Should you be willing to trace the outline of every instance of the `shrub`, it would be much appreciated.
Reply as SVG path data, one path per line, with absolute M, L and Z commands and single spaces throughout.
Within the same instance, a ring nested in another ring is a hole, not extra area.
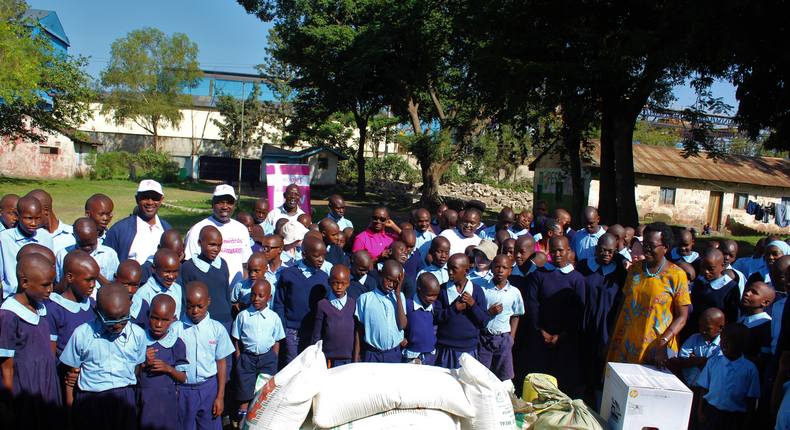
M 93 151 L 87 158 L 87 163 L 92 169 L 89 174 L 90 180 L 105 180 L 120 176 L 125 179 L 129 178 L 133 180 L 142 179 L 154 179 L 165 182 L 177 182 L 179 169 L 178 164 L 170 160 L 170 155 L 166 152 L 158 152 L 151 149 L 146 149 L 137 154 L 131 154 L 125 151 L 118 151 L 99 154 Z

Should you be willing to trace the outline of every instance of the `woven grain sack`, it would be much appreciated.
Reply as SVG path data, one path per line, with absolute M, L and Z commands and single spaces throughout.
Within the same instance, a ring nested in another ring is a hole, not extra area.
M 327 375 L 326 359 L 322 351 L 322 341 L 307 348 L 288 365 L 266 382 L 262 389 L 257 393 L 249 405 L 247 413 L 239 428 L 246 430 L 298 430 L 309 413 L 313 398 L 321 386 Z
M 475 416 L 461 386 L 448 370 L 432 366 L 408 364 L 372 363 L 354 363 L 328 370 L 327 378 L 319 393 L 313 398 L 313 423 L 320 428 L 330 428 L 394 409 L 411 409 L 420 408 L 441 410 L 457 416 L 468 417 Z
M 454 372 L 461 384 L 469 402 L 474 408 L 475 416 L 471 418 L 461 417 L 461 429 L 466 430 L 517 430 L 516 421 L 509 391 L 499 379 L 478 361 L 468 354 L 464 353 L 459 360 L 461 367 Z
M 423 430 L 457 430 L 461 428 L 457 417 L 439 410 L 425 409 L 394 409 L 389 411 L 384 412 L 327 429 L 316 429 L 319 430 L 398 430 L 402 429 Z

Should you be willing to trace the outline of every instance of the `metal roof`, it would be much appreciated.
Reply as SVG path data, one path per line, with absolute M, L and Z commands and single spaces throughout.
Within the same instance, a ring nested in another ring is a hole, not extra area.
M 782 158 L 768 157 L 755 157 L 735 155 L 725 155 L 720 159 L 716 160 L 708 158 L 706 152 L 701 152 L 698 157 L 683 158 L 680 150 L 675 148 L 633 144 L 634 160 L 634 173 L 639 174 L 696 180 L 751 184 L 756 185 L 790 188 L 790 162 Z M 594 162 L 589 167 L 597 168 L 600 164 L 600 141 L 593 140 L 594 148 L 591 158 Z M 530 164 L 530 170 L 534 170 L 537 163 L 551 148 L 549 148 Z

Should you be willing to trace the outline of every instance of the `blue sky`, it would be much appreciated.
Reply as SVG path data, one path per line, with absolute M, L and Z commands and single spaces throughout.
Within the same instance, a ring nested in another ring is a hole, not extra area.
M 128 32 L 148 26 L 160 29 L 167 34 L 178 32 L 185 33 L 200 49 L 199 61 L 203 70 L 210 70 L 243 73 L 256 73 L 253 66 L 262 62 L 269 25 L 250 15 L 234 0 L 192 0 L 188 2 L 171 0 L 137 0 L 132 2 L 108 0 L 27 0 L 31 8 L 56 11 L 71 44 L 69 54 L 91 56 L 88 72 L 98 79 L 100 70 L 105 68 L 110 55 L 110 48 L 113 41 L 126 36 Z M 723 98 L 724 102 L 736 108 L 735 89 L 727 83 L 715 83 L 713 90 L 714 96 Z M 694 91 L 687 87 L 676 87 L 677 105 L 688 106 L 694 103 Z

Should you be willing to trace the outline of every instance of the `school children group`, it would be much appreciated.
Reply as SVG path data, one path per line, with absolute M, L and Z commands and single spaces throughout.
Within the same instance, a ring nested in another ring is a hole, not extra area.
M 406 223 L 395 224 L 385 206 L 376 206 L 366 229 L 356 229 L 345 216 L 345 202 L 338 194 L 329 198 L 329 216 L 315 223 L 299 207 L 301 195 L 297 185 L 287 187 L 282 205 L 271 210 L 266 199 L 257 200 L 253 212 L 233 214 L 237 196 L 231 186 L 217 185 L 212 199 L 213 215 L 193 226 L 184 238 L 157 214 L 165 193 L 159 183 L 145 179 L 137 188 L 135 213 L 113 224 L 113 201 L 100 193 L 85 201 L 85 216 L 68 225 L 57 218 L 51 195 L 36 189 L 24 196 L 4 195 L 0 201 L 0 270 L 4 296 L 0 311 L 0 366 L 4 409 L 0 418 L 8 428 L 141 429 L 219 429 L 244 415 L 260 374 L 274 375 L 308 346 L 321 340 L 329 368 L 356 362 L 408 363 L 458 368 L 461 353 L 471 354 L 503 381 L 512 381 L 518 393 L 527 373 L 555 375 L 562 390 L 597 409 L 596 390 L 600 390 L 607 360 L 654 365 L 674 371 L 695 393 L 690 428 L 789 428 L 790 404 L 782 404 L 790 365 L 790 317 L 784 318 L 790 246 L 775 236 L 760 241 L 753 257 L 737 259 L 737 241 L 710 242 L 702 255 L 692 250 L 695 237 L 687 229 L 675 234 L 662 222 L 635 228 L 600 225 L 596 208 L 585 208 L 580 231 L 570 229 L 571 216 L 561 208 L 549 215 L 545 200 L 518 214 L 504 207 L 492 227 L 481 224 L 484 203 L 472 200 L 460 213 L 441 206 L 435 220 L 425 208 L 412 210 Z M 660 286 L 645 306 L 637 304 L 643 280 Z M 646 335 L 630 335 L 639 319 Z M 643 262 L 662 260 L 653 274 Z

